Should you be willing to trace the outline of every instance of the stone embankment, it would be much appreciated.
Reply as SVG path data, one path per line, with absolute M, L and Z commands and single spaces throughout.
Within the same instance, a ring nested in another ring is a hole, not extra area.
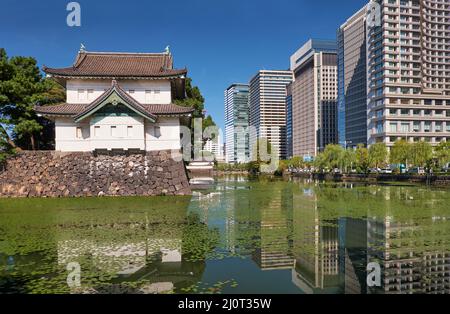
M 91 153 L 61 153 L 46 151 L 40 152 L 22 152 L 6 161 L 5 171 L 0 172 L 0 197 L 79 197 L 102 196 L 145 196 L 168 195 L 190 195 L 191 191 L 183 162 L 172 160 L 171 151 L 148 152 L 144 154 L 128 155 L 102 155 L 96 156 Z

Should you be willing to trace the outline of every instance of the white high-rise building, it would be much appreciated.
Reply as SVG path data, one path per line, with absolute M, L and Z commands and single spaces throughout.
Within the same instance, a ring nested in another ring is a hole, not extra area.
M 226 154 L 226 163 L 247 163 L 249 160 L 249 138 L 248 134 L 249 118 L 249 109 L 248 105 L 249 87 L 247 84 L 233 84 L 224 91 L 225 117 L 226 133 L 225 138 Z
M 292 71 L 286 70 L 261 70 L 250 80 L 249 109 L 249 122 L 250 126 L 254 131 L 250 131 L 250 154 L 253 154 L 252 148 L 257 139 L 267 139 L 273 148 L 278 151 L 280 160 L 286 158 L 286 107 L 287 85 L 293 81 L 293 75 Z
M 376 0 L 369 3 L 367 26 L 367 67 L 368 89 L 368 144 L 382 142 L 391 147 L 398 139 L 405 139 L 410 142 L 426 141 L 433 145 L 450 139 L 450 0 Z

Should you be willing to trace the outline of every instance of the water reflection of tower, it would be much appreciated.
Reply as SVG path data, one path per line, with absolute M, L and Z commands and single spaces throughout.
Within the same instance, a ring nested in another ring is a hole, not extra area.
M 283 189 L 275 183 L 272 184 L 267 196 L 267 202 L 260 202 L 261 206 L 260 211 L 260 243 L 259 248 L 254 251 L 253 256 L 254 260 L 262 270 L 287 269 L 292 269 L 294 264 L 294 259 L 291 252 L 290 234 L 292 233 L 292 220 L 290 216 L 292 211 L 292 191 L 288 188 Z
M 390 294 L 397 293 L 405 294 L 418 293 L 450 293 L 450 258 L 449 249 L 439 248 L 435 247 L 437 242 L 433 243 L 433 239 L 425 234 L 421 227 L 411 223 L 405 222 L 395 222 L 392 216 L 387 216 L 382 220 L 370 221 L 369 226 L 369 261 L 379 261 L 382 268 L 382 282 L 381 287 L 376 287 L 368 288 L 368 293 L 386 293 Z M 434 240 L 439 241 L 441 240 L 438 235 Z
M 292 273 L 292 279 L 295 284 L 306 293 L 326 293 L 339 292 L 339 229 L 336 221 L 332 221 L 326 222 L 321 220 L 319 213 L 317 197 L 312 189 L 304 189 L 303 193 L 294 193 L 293 226 L 293 251 L 295 259 L 295 267 Z
M 401 212 L 410 213 L 412 209 L 408 207 L 408 203 L 403 201 L 396 204 L 395 211 L 390 212 L 389 208 L 383 217 L 371 217 L 368 222 L 368 262 L 378 261 L 382 269 L 382 278 L 381 287 L 368 287 L 368 293 L 404 294 L 418 293 L 423 294 L 433 294 L 450 293 L 450 254 L 448 232 L 441 232 L 449 229 L 448 223 L 445 218 L 437 216 L 424 214 L 419 219 L 412 214 L 402 217 L 396 213 Z M 386 199 L 410 199 L 409 188 L 397 189 L 395 195 L 388 189 L 385 194 Z M 433 192 L 423 190 L 425 194 L 417 197 L 426 199 L 431 203 L 433 199 Z M 426 209 L 421 210 L 426 213 Z
M 343 292 L 346 294 L 366 294 L 366 285 L 367 273 L 366 269 L 367 265 L 367 223 L 366 219 L 345 217 L 347 218 L 339 218 L 340 248 L 340 272 L 342 280 Z

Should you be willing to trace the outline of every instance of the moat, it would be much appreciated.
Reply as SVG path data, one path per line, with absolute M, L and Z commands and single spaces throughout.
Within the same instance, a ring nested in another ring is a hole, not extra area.
M 450 293 L 450 190 L 408 184 L 378 185 L 317 183 L 303 180 L 284 181 L 276 179 L 249 180 L 243 177 L 222 177 L 210 189 L 196 192 L 191 196 L 54 199 L 0 199 L 0 293 L 262 293 Z M 368 263 L 377 263 L 381 270 L 381 285 L 367 286 Z

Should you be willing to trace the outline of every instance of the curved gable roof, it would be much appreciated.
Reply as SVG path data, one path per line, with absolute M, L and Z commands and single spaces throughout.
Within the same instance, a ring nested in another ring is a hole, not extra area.
M 76 122 L 83 120 L 108 104 L 116 104 L 120 103 L 123 104 L 138 114 L 148 119 L 153 122 L 155 122 L 157 118 L 154 114 L 150 113 L 146 108 L 132 97 L 127 94 L 119 85 L 117 81 L 113 80 L 111 88 L 103 93 L 102 95 L 89 105 L 82 111 L 80 113 L 76 114 L 74 118 Z

